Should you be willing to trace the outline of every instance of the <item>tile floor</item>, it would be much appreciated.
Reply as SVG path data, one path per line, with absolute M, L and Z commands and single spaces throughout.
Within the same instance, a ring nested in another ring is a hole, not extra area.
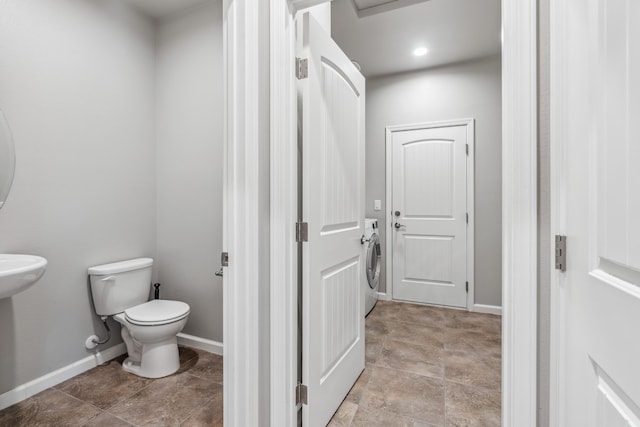
M 403 427 L 453 426 L 480 427 L 500 426 L 501 383 L 501 317 L 426 306 L 380 301 L 366 321 L 366 368 L 330 422 L 330 426 Z M 197 350 L 180 348 L 181 368 L 175 375 L 155 380 L 144 379 L 121 371 L 121 357 L 82 374 L 0 412 L 0 426 L 222 426 L 223 385 L 222 357 Z
M 447 426 L 482 427 L 501 426 L 501 318 L 497 316 L 403 303 L 380 301 L 366 320 L 366 367 L 328 426 L 404 427 Z
M 180 347 L 181 368 L 175 375 L 159 379 L 146 379 L 124 372 L 121 368 L 122 357 L 106 363 L 8 408 L 0 412 L 0 426 L 74 426 L 91 426 L 118 427 L 141 426 L 223 426 L 223 378 L 222 357 L 198 350 Z

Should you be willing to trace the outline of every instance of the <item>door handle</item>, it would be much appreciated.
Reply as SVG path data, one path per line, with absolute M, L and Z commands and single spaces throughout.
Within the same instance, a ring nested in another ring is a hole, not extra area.
M 397 222 L 394 225 L 394 227 L 397 229 L 401 229 L 399 228 L 404 227 L 406 226 Z

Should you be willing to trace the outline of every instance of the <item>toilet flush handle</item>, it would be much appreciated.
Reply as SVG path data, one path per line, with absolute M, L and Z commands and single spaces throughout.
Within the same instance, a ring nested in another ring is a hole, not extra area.
M 116 277 L 114 276 L 108 276 L 100 280 L 103 282 L 115 282 Z

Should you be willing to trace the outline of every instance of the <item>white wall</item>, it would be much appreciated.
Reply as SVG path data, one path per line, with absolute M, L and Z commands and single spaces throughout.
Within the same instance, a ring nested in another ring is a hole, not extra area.
M 6 204 L 0 211 L 0 253 L 29 253 L 45 256 L 50 262 L 44 277 L 30 289 L 9 299 L 0 300 L 0 393 L 87 356 L 84 344 L 86 337 L 102 330 L 96 319 L 88 286 L 87 267 L 112 261 L 143 256 L 155 256 L 154 79 L 154 35 L 152 23 L 117 1 L 55 0 L 4 0 L 0 5 L 0 108 L 4 110 L 13 132 L 17 154 L 17 166 L 14 184 Z M 116 327 L 109 347 L 120 341 Z
M 475 195 L 475 287 L 475 303 L 501 306 L 501 64 L 499 56 L 475 61 L 421 71 L 369 79 L 367 83 L 366 200 L 366 216 L 377 218 L 384 226 L 386 209 L 385 202 L 385 126 L 392 125 L 428 122 L 464 118 L 476 118 Z M 384 261 L 381 277 L 381 292 L 386 290 L 385 267 Z M 380 227 L 382 247 L 385 248 L 387 226 Z M 382 200 L 382 211 L 373 211 L 375 199 Z
M 189 320 L 183 332 L 203 338 L 222 342 L 223 326 L 222 295 L 222 279 L 213 275 L 220 265 L 219 259 L 222 247 L 223 93 L 222 68 L 222 5 L 220 0 L 216 0 L 166 18 L 159 23 L 157 43 L 157 103 L 158 107 L 157 148 L 157 280 L 162 284 L 160 297 L 185 301 L 192 307 Z

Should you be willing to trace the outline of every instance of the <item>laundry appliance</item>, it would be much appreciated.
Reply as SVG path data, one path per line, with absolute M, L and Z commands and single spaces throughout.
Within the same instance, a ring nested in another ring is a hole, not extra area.
M 379 283 L 381 268 L 381 248 L 378 230 L 378 219 L 365 218 L 365 231 L 364 240 L 366 247 L 366 272 L 367 286 L 365 286 L 365 315 L 369 314 L 377 302 L 378 297 Z

